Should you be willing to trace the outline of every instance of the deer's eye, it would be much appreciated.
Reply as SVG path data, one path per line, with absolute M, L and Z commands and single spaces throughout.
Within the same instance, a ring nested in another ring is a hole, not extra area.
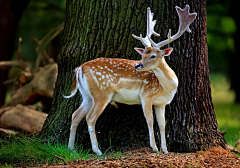
M 151 54 L 150 57 L 150 59 L 155 59 L 156 57 L 156 55 L 155 54 Z

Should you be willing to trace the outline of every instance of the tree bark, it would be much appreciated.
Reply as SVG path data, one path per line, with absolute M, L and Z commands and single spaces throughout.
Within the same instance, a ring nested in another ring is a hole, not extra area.
M 198 12 L 197 19 L 191 24 L 192 34 L 185 33 L 181 38 L 172 44 L 174 50 L 168 62 L 176 73 L 179 79 L 179 87 L 176 95 L 171 104 L 167 106 L 166 113 L 167 126 L 166 133 L 168 150 L 179 152 L 190 152 L 209 148 L 215 146 L 224 146 L 224 141 L 219 131 L 212 103 L 209 75 L 206 34 L 206 2 L 199 0 L 192 1 L 188 0 L 156 1 L 151 2 L 142 0 L 137 3 L 134 1 L 107 1 L 80 1 L 68 0 L 67 4 L 63 44 L 61 51 L 58 58 L 58 77 L 56 83 L 52 107 L 39 136 L 46 138 L 53 136 L 55 141 L 68 142 L 72 113 L 78 108 L 81 102 L 81 98 L 80 94 L 70 99 L 63 99 L 62 93 L 66 95 L 70 93 L 75 68 L 84 62 L 99 57 L 114 57 L 140 60 L 140 55 L 134 51 L 133 47 L 142 47 L 140 42 L 132 38 L 131 34 L 145 34 L 146 30 L 146 12 L 148 6 L 155 13 L 154 17 L 157 21 L 155 28 L 156 32 L 160 32 L 162 36 L 159 38 L 154 38 L 154 41 L 159 41 L 167 38 L 168 29 L 172 29 L 173 34 L 177 32 L 178 26 L 178 17 L 175 8 L 176 5 L 184 8 L 186 4 L 190 5 L 190 12 Z M 131 106 L 118 104 L 118 109 L 109 105 L 98 119 L 96 126 L 98 141 L 103 151 L 111 147 L 116 150 L 142 147 L 143 146 L 150 146 L 149 141 L 147 125 L 140 105 Z M 91 148 L 85 119 L 79 125 L 77 132 L 77 145 L 82 144 L 85 149 Z M 160 145 L 160 135 L 155 119 L 155 137 L 159 147 Z
M 166 117 L 168 121 L 167 128 L 167 140 L 168 144 L 172 150 L 178 152 L 185 151 L 187 152 L 210 148 L 216 146 L 220 146 L 225 147 L 222 135 L 220 134 L 212 101 L 211 92 L 209 73 L 207 40 L 206 9 L 206 1 L 189 1 L 189 5 L 198 15 L 196 21 L 193 22 L 192 27 L 192 33 L 190 34 L 185 33 L 178 42 L 173 44 L 173 48 L 176 50 L 169 62 L 170 65 L 176 73 L 179 79 L 179 85 L 177 93 L 173 101 L 166 112 Z
M 19 21 L 23 12 L 27 6 L 29 1 L 30 0 L 20 0 L 22 1 L 16 0 L 1 0 L 0 3 L 0 35 L 1 33 L 0 40 L 0 61 L 4 61 L 11 60 L 11 59 L 14 49 L 16 37 L 18 26 Z M 6 86 L 2 84 L 4 83 L 4 82 L 7 78 L 8 70 L 6 70 L 0 69 L 1 78 L 0 79 L 0 108 L 4 103 L 5 102 Z

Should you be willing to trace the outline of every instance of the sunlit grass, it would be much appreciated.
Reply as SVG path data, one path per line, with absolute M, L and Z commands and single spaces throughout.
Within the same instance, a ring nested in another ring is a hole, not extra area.
M 41 164 L 52 164 L 71 161 L 82 158 L 88 159 L 89 158 L 88 153 L 90 152 L 86 151 L 83 151 L 81 147 L 75 150 L 78 152 L 74 152 L 68 149 L 66 145 L 63 145 L 59 143 L 52 144 L 43 141 L 34 137 L 29 138 L 24 136 L 16 137 L 12 136 L 11 138 L 0 139 L 0 166 L 20 165 L 37 166 Z
M 90 153 L 89 154 L 90 150 L 83 150 L 81 146 L 73 150 L 68 149 L 67 145 L 56 142 L 52 142 L 50 143 L 32 136 L 33 137 L 27 137 L 23 135 L 18 136 L 13 136 L 2 139 L 0 139 L 0 167 L 31 166 L 49 165 L 66 162 L 67 163 L 71 161 L 95 158 L 93 159 L 114 158 L 118 158 L 122 156 L 122 153 L 111 150 L 111 147 L 109 148 L 110 150 L 102 151 L 104 152 L 103 156 L 99 156 L 94 153 Z
M 216 114 L 219 127 L 220 130 L 224 130 L 227 132 L 224 136 L 228 144 L 234 146 L 236 142 L 240 137 L 240 132 L 239 134 L 240 128 L 240 105 L 238 104 L 234 104 L 235 95 L 234 91 L 230 90 L 230 83 L 228 79 L 224 75 L 220 74 L 211 74 L 211 81 L 212 95 L 214 106 L 215 112 Z

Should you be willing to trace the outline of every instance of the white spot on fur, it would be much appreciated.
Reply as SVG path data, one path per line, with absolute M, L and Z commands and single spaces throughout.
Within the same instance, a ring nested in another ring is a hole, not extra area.
M 146 84 L 150 83 L 145 79 L 142 81 Z
M 89 133 L 90 132 L 94 130 L 93 129 L 90 125 L 88 128 Z

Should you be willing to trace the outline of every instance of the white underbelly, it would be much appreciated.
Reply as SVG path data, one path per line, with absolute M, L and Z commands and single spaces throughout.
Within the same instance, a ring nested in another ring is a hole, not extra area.
M 121 89 L 122 90 L 118 90 L 114 95 L 112 99 L 113 101 L 126 104 L 141 104 L 141 102 L 139 96 L 139 90 L 135 90 Z
M 172 100 L 176 92 L 176 90 L 173 91 L 171 91 L 168 95 L 167 93 L 158 97 L 155 99 L 154 98 L 153 105 L 157 105 L 162 104 L 163 105 L 170 104 L 170 103 Z

